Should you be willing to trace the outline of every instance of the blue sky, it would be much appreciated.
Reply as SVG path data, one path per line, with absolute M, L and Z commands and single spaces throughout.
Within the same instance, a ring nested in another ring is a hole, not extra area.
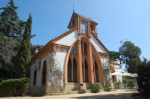
M 97 30 L 98 28 L 98 37 L 107 48 L 111 51 L 118 51 L 118 48 L 121 46 L 120 41 L 123 40 L 123 41 L 128 40 L 134 43 L 135 45 L 140 47 L 142 51 L 142 53 L 141 57 L 145 57 L 149 59 L 150 59 L 150 44 L 147 42 L 150 42 L 150 0 L 13 0 L 15 1 L 15 5 L 19 7 L 18 12 L 20 19 L 25 20 L 27 20 L 29 14 L 31 13 L 33 18 L 32 31 L 33 34 L 36 34 L 36 37 L 35 37 L 31 40 L 32 44 L 39 44 L 44 45 L 50 40 L 55 37 L 56 37 L 61 34 L 68 30 L 67 27 L 71 17 L 73 10 L 73 1 L 74 3 L 74 10 L 78 13 L 86 16 L 89 17 L 98 23 Z M 0 7 L 4 7 L 9 0 L 0 0 Z

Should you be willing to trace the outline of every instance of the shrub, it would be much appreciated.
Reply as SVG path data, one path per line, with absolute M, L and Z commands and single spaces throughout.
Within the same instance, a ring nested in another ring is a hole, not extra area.
M 9 79 L 7 78 L 0 78 L 0 83 L 3 81 Z
M 94 93 L 98 93 L 100 90 L 100 85 L 96 83 L 97 84 L 94 84 L 90 85 L 91 92 Z
M 86 90 L 84 89 L 79 89 L 79 92 L 77 93 L 81 94 L 86 93 Z
M 138 75 L 137 79 L 138 83 L 138 89 L 139 87 L 138 91 L 145 97 L 150 96 L 150 60 L 149 62 L 145 63 L 147 62 L 144 63 L 144 62 L 138 66 L 138 72 L 137 70 Z
M 129 79 L 128 84 L 129 88 L 133 89 L 134 87 L 134 81 L 130 80 Z
M 111 91 L 111 89 L 110 85 L 105 85 L 104 87 L 104 91 Z
M 72 91 L 76 91 L 80 89 L 78 87 L 74 87 L 72 90 Z
M 29 79 L 25 78 L 21 78 L 19 79 L 11 79 L 5 80 L 0 83 L 0 97 L 17 96 L 22 96 L 26 94 L 28 90 L 29 83 Z

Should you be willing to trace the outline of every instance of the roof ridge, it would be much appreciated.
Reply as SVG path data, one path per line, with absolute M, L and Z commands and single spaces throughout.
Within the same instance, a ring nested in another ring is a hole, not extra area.
M 71 29 L 61 34 L 53 39 L 52 39 L 47 43 L 45 44 L 43 48 L 39 50 L 36 54 L 32 56 L 32 61 L 33 59 L 33 58 L 37 56 L 38 54 L 42 52 L 42 50 L 46 48 L 46 46 L 56 40 L 57 40 L 62 37 L 68 34 L 77 29 L 78 28 L 75 28 Z
M 75 12 L 73 13 L 79 16 L 79 17 L 84 18 L 91 21 L 96 23 L 97 25 L 97 22 L 96 22 L 92 19 L 91 18 L 81 14 Z

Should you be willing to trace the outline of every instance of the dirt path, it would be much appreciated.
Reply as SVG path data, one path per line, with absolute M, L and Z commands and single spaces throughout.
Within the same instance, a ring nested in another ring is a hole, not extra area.
M 103 92 L 105 91 L 98 93 L 93 93 L 77 94 L 61 95 L 54 96 L 50 96 L 34 97 L 27 96 L 25 97 L 16 97 L 0 98 L 1 99 L 21 99 L 19 98 L 26 99 L 133 99 L 131 96 L 132 93 L 136 93 L 137 92 L 136 89 L 120 89 L 120 90 L 108 92 Z

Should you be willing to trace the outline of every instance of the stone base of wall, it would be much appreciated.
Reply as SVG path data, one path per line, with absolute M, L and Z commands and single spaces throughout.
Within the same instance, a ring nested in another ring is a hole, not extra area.
M 79 88 L 77 89 L 81 88 L 86 90 L 89 89 L 90 84 L 88 83 L 79 84 L 77 83 L 67 83 L 65 87 L 63 92 L 65 93 L 69 93 L 73 88 Z
M 46 86 L 30 86 L 29 89 L 29 94 L 36 95 L 51 95 L 53 93 L 63 93 L 61 92 L 66 93 L 70 93 L 68 92 L 72 91 L 73 88 L 77 88 L 80 89 L 81 88 L 87 90 L 89 89 L 90 84 L 88 83 L 78 84 L 80 83 L 67 83 L 66 86 L 65 85 L 63 89 L 61 86 L 57 87 L 56 85 L 55 87 L 49 86 L 44 87 Z
M 43 95 L 45 92 L 45 86 L 30 86 L 29 89 L 28 93 L 34 95 Z
M 47 86 L 45 90 L 46 90 L 46 93 L 44 94 L 49 95 L 53 95 L 54 93 L 58 93 L 56 94 L 64 92 L 63 91 L 63 90 L 62 86 Z

